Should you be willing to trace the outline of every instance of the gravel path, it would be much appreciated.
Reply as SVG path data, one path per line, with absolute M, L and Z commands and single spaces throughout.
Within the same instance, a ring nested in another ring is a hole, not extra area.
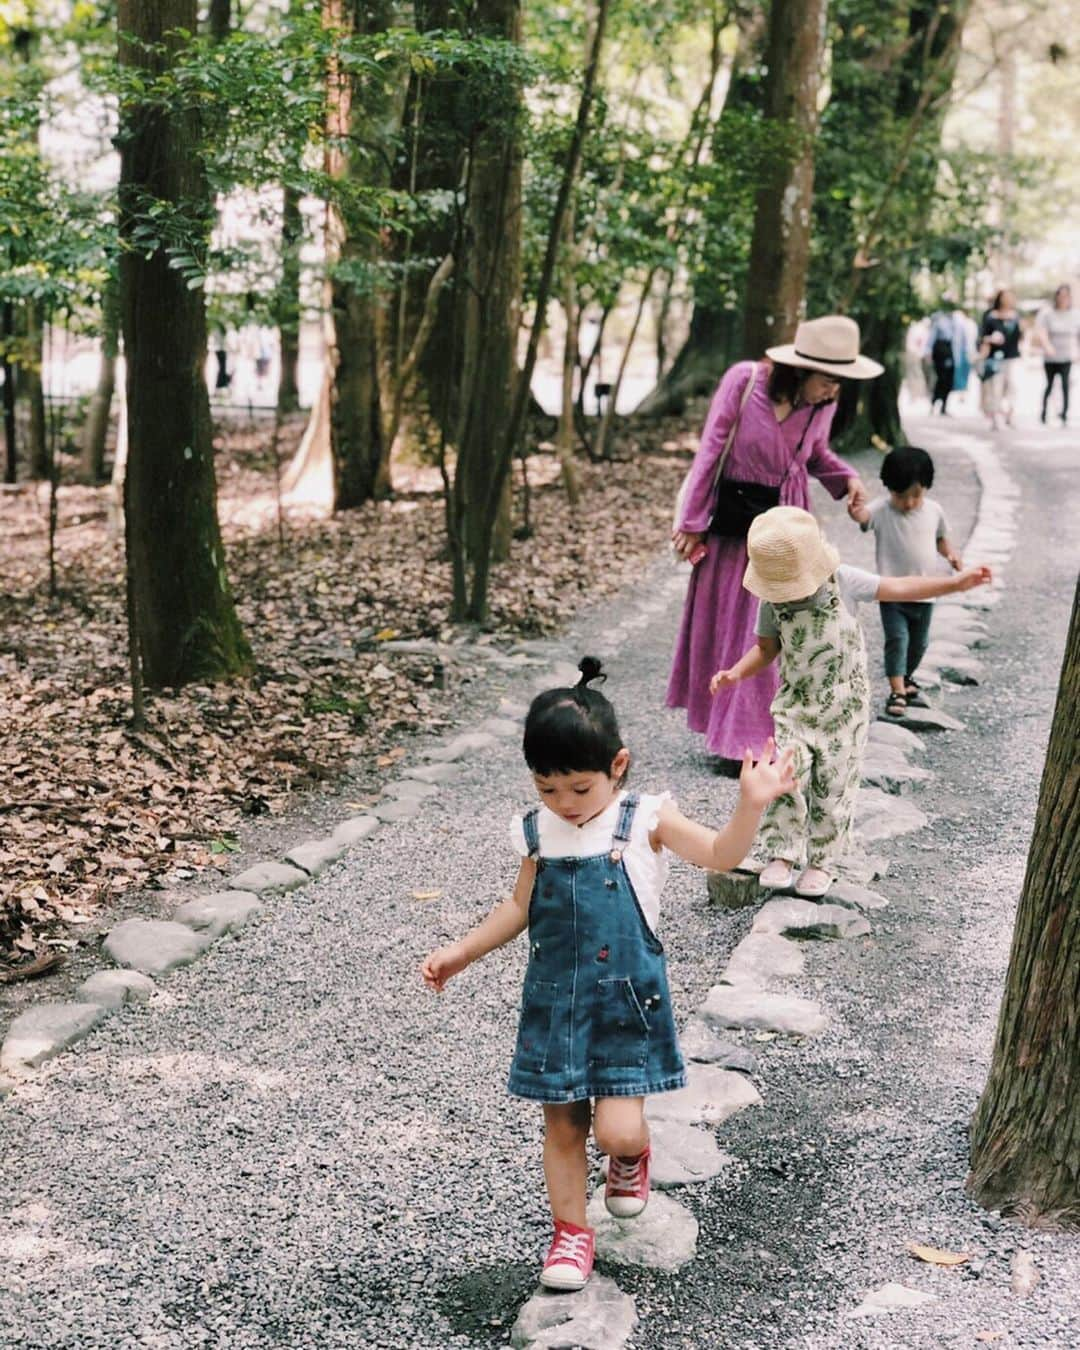
M 539 1112 L 503 1092 L 525 953 L 521 943 L 465 973 L 440 999 L 425 993 L 415 970 L 424 951 L 479 918 L 510 886 L 515 869 L 503 822 L 531 798 L 518 748 L 510 741 L 476 759 L 412 821 L 388 826 L 306 888 L 271 901 L 260 921 L 165 981 L 148 1006 L 127 1008 L 0 1105 L 6 1164 L 0 1184 L 0 1343 L 33 1347 L 361 1347 L 427 1350 L 504 1344 L 521 1299 L 531 1291 L 549 1227 L 540 1174 Z M 1075 1238 L 1033 1234 L 975 1209 L 964 1197 L 965 1127 L 986 1072 L 1076 571 L 1076 448 L 1034 429 L 1004 442 L 1025 499 L 1007 590 L 990 615 L 989 683 L 946 698 L 969 732 L 931 739 L 923 762 L 938 775 L 917 797 L 932 825 L 887 849 L 895 861 L 881 887 L 892 903 L 866 940 L 811 945 L 800 990 L 822 1001 L 831 1025 L 817 1042 L 757 1044 L 764 1107 L 745 1111 L 718 1132 L 737 1164 L 715 1181 L 677 1192 L 701 1223 L 697 1259 L 678 1273 L 609 1269 L 638 1302 L 637 1349 L 972 1346 L 979 1331 L 1000 1332 L 999 1347 L 1080 1345 L 1080 1245 Z M 722 821 L 734 786 L 714 776 L 679 714 L 658 711 L 679 605 L 666 560 L 615 606 L 585 615 L 553 654 L 576 659 L 601 630 L 657 606 L 610 662 L 610 684 L 641 788 L 673 788 L 688 814 Z M 685 1016 L 699 1005 L 752 917 L 708 909 L 701 873 L 676 863 L 664 905 L 673 999 Z M 940 444 L 938 423 L 917 426 L 939 463 L 939 494 L 962 540 L 973 518 L 976 486 L 964 455 Z M 890 1279 L 933 1292 L 940 1301 L 872 1323 L 846 1320 L 865 1292 Z M 909 1239 L 977 1254 L 959 1273 L 918 1266 L 904 1252 Z M 1009 1295 L 1008 1258 L 1018 1246 L 1031 1250 L 1044 1278 L 1028 1299 Z M 871 544 L 837 522 L 834 534 L 850 562 L 870 561 Z M 492 684 L 492 697 L 528 698 L 529 680 Z M 873 668 L 880 670 L 876 618 L 867 615 Z

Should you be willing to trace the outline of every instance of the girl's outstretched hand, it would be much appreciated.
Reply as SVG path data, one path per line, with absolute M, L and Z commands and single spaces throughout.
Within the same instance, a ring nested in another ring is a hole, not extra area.
M 975 566 L 959 572 L 953 580 L 955 589 L 961 591 L 969 590 L 980 585 L 990 583 L 992 579 L 991 569 L 987 566 Z
M 441 992 L 450 978 L 457 974 L 470 963 L 461 943 L 455 943 L 436 949 L 427 956 L 421 966 L 421 973 L 425 983 L 436 992 Z
M 760 810 L 777 798 L 793 791 L 796 785 L 794 770 L 794 751 L 789 749 L 781 753 L 774 761 L 775 741 L 769 737 L 764 746 L 761 758 L 755 763 L 749 748 L 745 751 L 740 777 L 740 793 L 747 803 Z

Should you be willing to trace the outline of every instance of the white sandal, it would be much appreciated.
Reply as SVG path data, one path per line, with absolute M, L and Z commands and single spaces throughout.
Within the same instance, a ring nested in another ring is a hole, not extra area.
M 782 890 L 790 887 L 793 879 L 794 865 L 789 861 L 777 858 L 770 861 L 758 876 L 759 885 L 764 888 Z
M 801 872 L 795 886 L 795 895 L 804 898 L 819 899 L 825 896 L 833 884 L 834 878 L 823 869 L 811 866 Z

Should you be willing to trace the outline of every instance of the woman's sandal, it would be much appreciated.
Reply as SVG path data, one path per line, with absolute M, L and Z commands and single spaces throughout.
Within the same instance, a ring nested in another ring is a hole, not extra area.
M 890 694 L 885 706 L 885 712 L 887 716 L 894 717 L 901 717 L 906 713 L 908 705 L 907 697 L 903 694 L 894 691 Z

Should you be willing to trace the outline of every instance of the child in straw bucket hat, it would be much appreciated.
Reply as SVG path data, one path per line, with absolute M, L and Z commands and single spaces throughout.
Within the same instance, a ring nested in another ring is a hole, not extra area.
M 838 554 L 823 535 L 814 516 L 801 508 L 780 506 L 755 518 L 747 538 L 749 561 L 742 584 L 760 600 L 754 646 L 730 669 L 717 670 L 709 684 L 714 697 L 764 670 L 780 656 L 780 685 L 771 707 L 778 747 L 795 752 L 795 791 L 774 801 L 765 813 L 758 839 L 771 860 L 760 874 L 760 885 L 777 890 L 792 887 L 795 867 L 806 864 L 795 883 L 795 893 L 810 898 L 825 896 L 851 839 L 853 813 L 870 713 L 870 697 L 863 637 L 856 615 L 859 601 L 913 602 L 970 589 L 991 580 L 989 567 L 973 567 L 945 577 L 884 577 L 840 563 Z

